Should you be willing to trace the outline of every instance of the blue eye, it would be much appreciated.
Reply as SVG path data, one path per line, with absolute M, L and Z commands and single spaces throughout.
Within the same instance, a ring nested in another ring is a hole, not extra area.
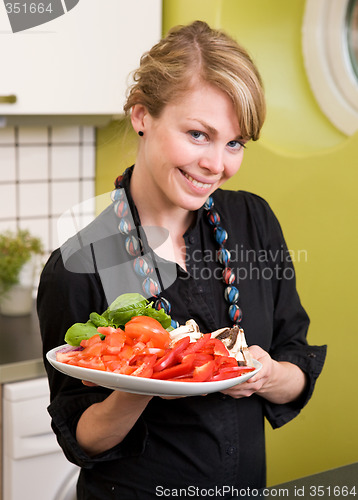
M 192 130 L 187 133 L 196 141 L 199 142 L 203 142 L 207 140 L 207 135 L 204 133 L 196 130 Z
M 229 147 L 230 148 L 237 151 L 237 150 L 241 150 L 242 148 L 246 148 L 245 144 L 239 141 L 235 140 L 231 141 L 230 140 L 227 144 Z

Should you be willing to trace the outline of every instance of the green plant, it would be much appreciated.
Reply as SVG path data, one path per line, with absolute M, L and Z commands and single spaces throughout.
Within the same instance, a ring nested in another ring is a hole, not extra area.
M 6 294 L 12 286 L 18 283 L 20 271 L 24 264 L 30 260 L 32 254 L 43 254 L 43 247 L 40 239 L 32 236 L 28 230 L 18 230 L 16 233 L 9 231 L 0 234 L 0 298 Z

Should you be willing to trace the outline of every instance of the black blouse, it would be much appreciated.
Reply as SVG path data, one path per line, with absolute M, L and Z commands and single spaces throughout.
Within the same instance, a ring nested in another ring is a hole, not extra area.
M 75 438 L 76 425 L 81 414 L 88 406 L 105 398 L 111 391 L 98 387 L 86 387 L 78 380 L 66 376 L 53 369 L 45 359 L 45 352 L 63 343 L 66 329 L 76 322 L 85 322 L 92 311 L 103 312 L 111 301 L 124 292 L 141 291 L 141 283 L 130 269 L 122 235 L 117 230 L 118 220 L 110 206 L 88 227 L 63 247 L 53 252 L 42 273 L 38 295 L 38 307 L 45 363 L 51 391 L 50 413 L 54 431 L 67 458 L 82 468 L 78 485 L 78 500 L 91 499 L 146 499 L 178 496 L 181 488 L 187 496 L 200 498 L 215 491 L 217 497 L 234 498 L 242 488 L 261 488 L 265 486 L 266 467 L 265 460 L 264 416 L 275 429 L 295 417 L 309 400 L 324 363 L 327 346 L 308 346 L 306 338 L 309 321 L 297 294 L 293 266 L 278 222 L 268 205 L 261 197 L 242 191 L 217 190 L 213 196 L 221 221 L 229 236 L 226 246 L 231 252 L 231 266 L 236 273 L 240 295 L 239 304 L 243 311 L 242 325 L 249 345 L 257 344 L 269 352 L 274 359 L 294 363 L 306 373 L 308 382 L 305 392 L 298 401 L 281 405 L 271 403 L 256 395 L 247 398 L 235 399 L 221 393 L 169 400 L 154 397 L 125 439 L 117 446 L 95 457 L 89 457 L 78 445 Z M 216 260 L 217 244 L 205 215 L 199 209 L 194 225 L 184 234 L 187 256 L 187 272 L 180 268 L 170 263 L 158 259 L 164 290 L 162 295 L 172 303 L 172 317 L 182 324 L 191 317 L 198 323 L 202 332 L 209 332 L 230 324 L 227 303 L 224 298 L 225 285 L 221 277 L 222 267 Z M 131 170 L 124 176 L 124 185 L 135 223 L 140 223 L 129 191 Z

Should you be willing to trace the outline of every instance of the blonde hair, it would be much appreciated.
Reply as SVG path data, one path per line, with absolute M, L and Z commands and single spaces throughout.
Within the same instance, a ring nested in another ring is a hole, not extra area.
M 199 81 L 203 81 L 215 86 L 224 92 L 231 98 L 239 121 L 242 137 L 247 140 L 258 140 L 265 117 L 266 109 L 262 82 L 259 72 L 247 52 L 232 38 L 222 31 L 210 28 L 206 22 L 196 21 L 186 26 L 178 26 L 171 29 L 165 37 L 142 56 L 139 67 L 134 74 L 134 83 L 129 89 L 128 97 L 124 109 L 127 114 L 134 104 L 144 104 L 153 117 L 159 117 L 165 105 L 173 101 L 192 88 Z

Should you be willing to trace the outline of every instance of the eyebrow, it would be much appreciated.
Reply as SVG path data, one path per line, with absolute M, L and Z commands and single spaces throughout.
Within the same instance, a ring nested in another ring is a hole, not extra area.
M 188 117 L 189 120 L 198 122 L 199 123 L 205 128 L 212 134 L 217 134 L 218 132 L 217 130 L 206 122 L 200 119 L 194 118 L 192 118 Z

